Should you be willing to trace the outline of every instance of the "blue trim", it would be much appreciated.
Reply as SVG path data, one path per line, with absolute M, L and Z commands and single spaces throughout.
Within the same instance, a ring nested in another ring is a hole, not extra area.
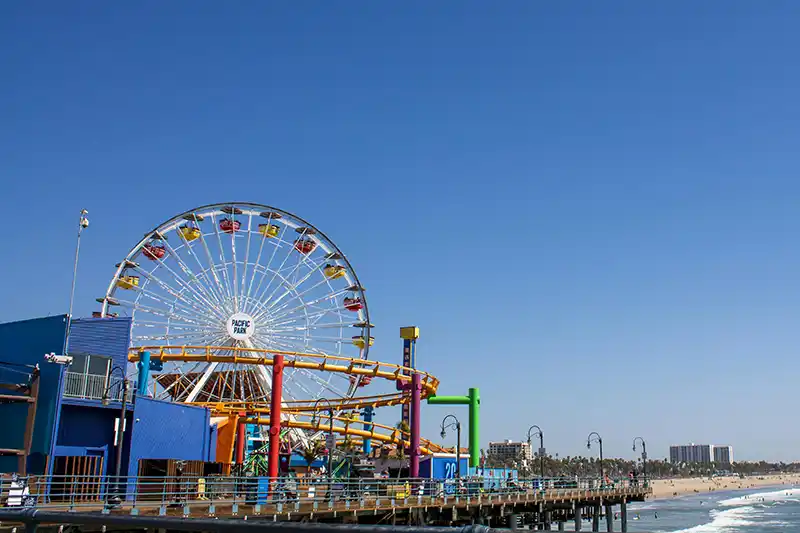
M 54 456 L 56 452 L 54 452 L 57 442 L 57 437 L 60 423 L 62 402 L 65 383 L 66 366 L 61 366 L 58 381 L 58 391 L 56 396 L 54 409 L 55 413 L 55 419 L 52 428 L 51 439 L 49 451 L 49 456 Z M 47 474 L 49 469 L 49 464 L 48 462 L 44 473 Z

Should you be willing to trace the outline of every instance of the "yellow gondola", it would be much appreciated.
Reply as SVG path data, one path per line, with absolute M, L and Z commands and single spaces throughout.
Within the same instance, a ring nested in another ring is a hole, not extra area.
M 274 238 L 278 236 L 280 230 L 280 226 L 273 224 L 268 224 L 259 224 L 258 229 L 259 233 L 261 233 L 264 237 L 269 238 Z
M 363 336 L 354 336 L 352 339 L 352 343 L 360 349 L 364 349 L 366 344 Z M 369 347 L 373 346 L 374 342 L 374 337 L 370 336 L 369 339 Z
M 197 226 L 189 225 L 180 226 L 179 231 L 183 238 L 187 241 L 191 241 L 195 240 L 199 238 L 201 234 L 200 230 Z
M 326 277 L 331 280 L 340 278 L 344 276 L 346 271 L 345 267 L 340 265 L 336 265 L 326 264 L 326 266 L 322 269 Z
M 125 276 L 121 276 L 116 283 L 119 288 L 130 290 L 139 285 L 139 276 Z

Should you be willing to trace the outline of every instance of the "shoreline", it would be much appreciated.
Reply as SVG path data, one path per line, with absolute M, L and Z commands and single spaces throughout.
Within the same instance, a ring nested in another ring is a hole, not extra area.
M 652 480 L 650 484 L 653 492 L 649 500 L 661 500 L 696 494 L 707 494 L 719 491 L 736 491 L 762 487 L 800 485 L 800 474 L 777 474 L 740 478 L 736 476 L 717 477 L 711 478 L 706 477 L 663 479 Z

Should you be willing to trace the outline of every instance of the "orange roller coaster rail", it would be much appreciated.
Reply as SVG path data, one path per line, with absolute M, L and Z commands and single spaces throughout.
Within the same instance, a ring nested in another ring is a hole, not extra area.
M 147 351 L 151 353 L 151 358 L 163 361 L 208 362 L 270 366 L 274 366 L 274 355 L 279 354 L 284 356 L 284 367 L 348 374 L 348 375 L 377 377 L 393 381 L 409 382 L 413 374 L 420 374 L 423 396 L 435 395 L 440 381 L 433 376 L 418 369 L 383 362 L 330 355 L 236 347 L 216 346 L 142 346 L 130 348 L 128 358 L 130 362 L 138 362 L 140 352 Z

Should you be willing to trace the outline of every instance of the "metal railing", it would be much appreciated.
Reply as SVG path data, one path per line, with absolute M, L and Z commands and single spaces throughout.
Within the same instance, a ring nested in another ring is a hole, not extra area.
M 632 494 L 640 495 L 648 491 L 646 480 L 635 479 L 602 480 L 591 478 L 553 478 L 521 480 L 506 478 L 414 479 L 356 478 L 344 480 L 309 477 L 236 477 L 212 475 L 203 477 L 178 476 L 170 477 L 123 477 L 118 480 L 113 476 L 33 476 L 0 479 L 0 507 L 29 508 L 59 510 L 121 511 L 137 515 L 140 509 L 157 509 L 159 515 L 167 515 L 167 509 L 177 508 L 184 515 L 197 514 L 214 515 L 217 509 L 232 515 L 239 514 L 239 506 L 248 506 L 248 512 L 255 514 L 298 512 L 316 512 L 341 509 L 372 509 L 432 505 L 476 501 L 486 503 L 510 501 L 542 501 L 549 498 L 577 498 Z
M 70 398 L 102 400 L 108 384 L 106 375 L 102 375 L 73 372 L 66 372 L 65 376 L 64 397 Z M 112 401 L 121 401 L 122 397 L 122 380 L 114 380 L 108 388 L 107 398 Z M 132 389 L 128 390 L 128 400 L 132 401 Z

